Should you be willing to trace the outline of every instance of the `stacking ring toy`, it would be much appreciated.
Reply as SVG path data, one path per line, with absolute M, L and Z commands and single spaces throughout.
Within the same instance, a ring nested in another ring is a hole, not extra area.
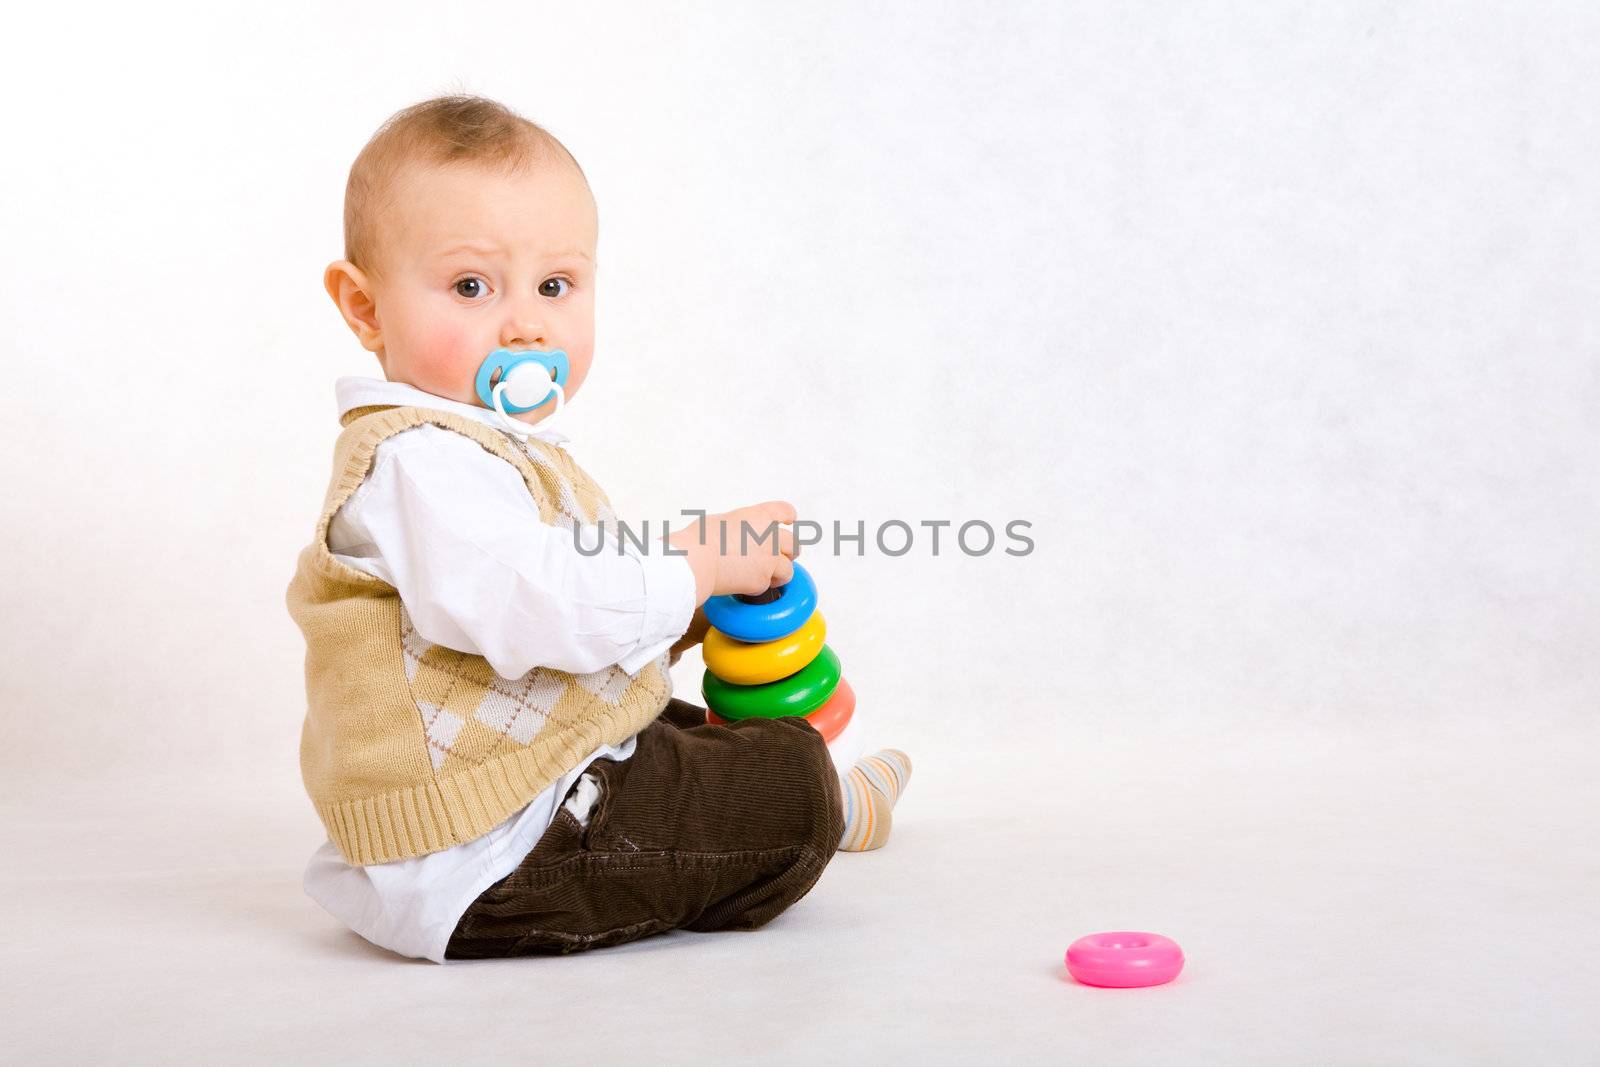
M 842 677 L 834 693 L 824 705 L 814 712 L 804 717 L 822 736 L 826 743 L 831 743 L 843 730 L 852 718 L 856 700 L 853 688 Z M 708 709 L 706 719 L 708 724 L 728 725 L 731 721 Z
M 761 685 L 740 685 L 727 683 L 709 671 L 703 674 L 702 694 L 709 708 L 725 718 L 735 720 L 753 717 L 779 717 L 808 714 L 825 704 L 840 682 L 842 670 L 839 657 L 825 644 L 817 657 L 808 665 L 789 677 Z
M 730 637 L 747 642 L 766 642 L 789 635 L 799 629 L 813 613 L 817 605 L 816 589 L 812 578 L 802 566 L 795 562 L 791 581 L 757 596 L 721 595 L 709 598 L 703 606 L 705 616 L 710 625 Z
M 1120 931 L 1092 934 L 1075 941 L 1067 950 L 1065 960 L 1068 971 L 1078 982 L 1092 986 L 1122 988 L 1153 986 L 1172 981 L 1182 971 L 1185 961 L 1181 948 L 1171 939 L 1152 933 Z
M 748 643 L 735 640 L 716 628 L 705 635 L 702 652 L 706 668 L 723 681 L 741 685 L 753 685 L 776 681 L 794 674 L 815 659 L 824 645 L 826 626 L 822 613 L 816 612 L 794 633 L 770 642 Z

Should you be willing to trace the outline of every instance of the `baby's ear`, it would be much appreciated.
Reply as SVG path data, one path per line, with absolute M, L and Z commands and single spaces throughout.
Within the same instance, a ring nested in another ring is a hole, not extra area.
M 366 350 L 378 352 L 383 346 L 370 278 L 359 268 L 345 259 L 331 263 L 325 270 L 324 286 L 343 318 Z

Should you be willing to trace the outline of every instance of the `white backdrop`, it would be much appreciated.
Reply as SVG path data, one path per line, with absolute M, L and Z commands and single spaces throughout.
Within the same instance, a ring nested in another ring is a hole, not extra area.
M 1368 737 L 1499 746 L 1532 737 L 1567 753 L 1593 745 L 1600 641 L 1600 330 L 1600 17 L 1590 5 L 1355 4 L 548 4 L 127 7 L 66 17 L 34 8 L 11 14 L 0 50 L 8 149 L 0 180 L 4 406 L 0 768 L 15 804 L 149 783 L 178 798 L 200 777 L 309 854 L 317 827 L 297 788 L 302 646 L 281 599 L 328 477 L 336 375 L 378 373 L 319 288 L 322 266 L 339 255 L 342 182 L 354 154 L 384 117 L 421 97 L 462 88 L 499 98 L 555 132 L 584 165 L 601 207 L 599 335 L 595 372 L 566 419 L 574 454 L 635 518 L 786 497 L 816 521 L 1030 520 L 1033 555 L 839 555 L 809 550 L 836 648 L 877 734 L 917 756 L 922 796 L 979 797 L 1025 766 L 1034 790 L 1066 789 L 1083 745 L 1339 745 Z M 677 669 L 680 692 L 696 695 L 698 660 Z

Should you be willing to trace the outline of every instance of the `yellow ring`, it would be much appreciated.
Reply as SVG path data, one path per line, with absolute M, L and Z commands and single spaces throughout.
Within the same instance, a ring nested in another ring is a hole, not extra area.
M 764 684 L 789 677 L 811 663 L 822 650 L 826 634 L 826 624 L 820 612 L 814 612 L 807 622 L 791 634 L 768 642 L 750 643 L 739 641 L 714 628 L 708 631 L 703 643 L 703 658 L 707 669 L 720 680 L 738 685 Z

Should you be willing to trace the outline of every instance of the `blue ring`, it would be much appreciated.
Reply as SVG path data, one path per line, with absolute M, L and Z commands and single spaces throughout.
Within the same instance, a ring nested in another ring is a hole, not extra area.
M 709 598 L 703 608 L 707 621 L 729 637 L 748 642 L 761 642 L 775 640 L 793 633 L 805 624 L 817 607 L 817 592 L 811 576 L 800 564 L 794 563 L 792 580 L 778 588 L 778 597 L 769 603 L 751 604 L 735 595 L 722 595 Z

